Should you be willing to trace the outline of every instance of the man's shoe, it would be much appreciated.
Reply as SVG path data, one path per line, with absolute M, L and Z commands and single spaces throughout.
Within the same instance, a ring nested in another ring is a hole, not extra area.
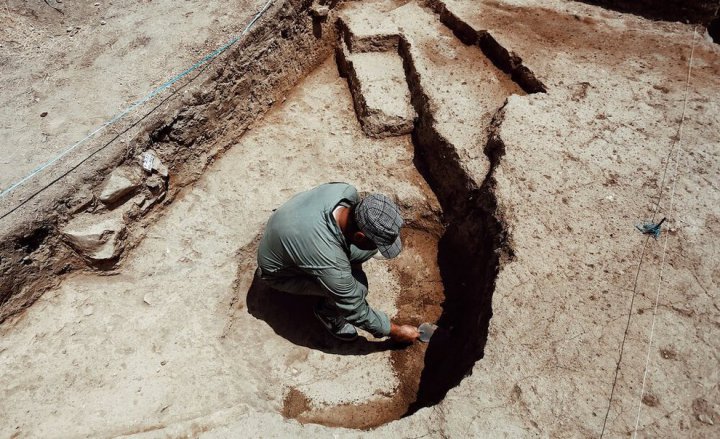
M 355 327 L 347 322 L 341 317 L 334 317 L 326 316 L 320 313 L 316 307 L 313 312 L 317 318 L 332 335 L 337 338 L 344 341 L 353 341 L 359 336 Z

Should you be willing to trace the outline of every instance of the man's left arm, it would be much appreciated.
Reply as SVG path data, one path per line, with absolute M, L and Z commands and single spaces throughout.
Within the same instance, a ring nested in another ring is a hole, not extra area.
M 349 270 L 343 271 L 333 269 L 325 271 L 318 277 L 318 281 L 328 290 L 345 319 L 350 323 L 369 332 L 376 337 L 382 337 L 390 335 L 391 325 L 389 318 L 384 312 L 375 310 L 369 305 L 366 299 L 368 291 L 366 287 L 355 279 Z

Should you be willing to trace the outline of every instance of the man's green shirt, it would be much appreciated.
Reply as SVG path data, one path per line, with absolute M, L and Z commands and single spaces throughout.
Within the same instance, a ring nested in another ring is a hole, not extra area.
M 353 277 L 351 267 L 351 254 L 363 251 L 346 241 L 333 215 L 333 210 L 342 202 L 354 205 L 360 201 L 357 190 L 347 183 L 328 183 L 295 196 L 275 211 L 269 220 L 258 250 L 258 262 L 264 275 L 279 278 L 290 278 L 304 275 L 314 278 L 317 282 L 334 301 L 346 320 L 355 326 L 366 330 L 377 337 L 386 336 L 390 331 L 390 322 L 387 315 L 370 307 L 366 300 L 367 288 Z

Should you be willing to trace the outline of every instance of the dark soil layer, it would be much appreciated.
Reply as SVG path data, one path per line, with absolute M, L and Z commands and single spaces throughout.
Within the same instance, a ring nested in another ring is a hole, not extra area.
M 709 24 L 707 28 L 709 34 L 715 43 L 719 43 L 720 45 L 720 18 L 714 18 Z
M 690 0 L 665 0 L 661 1 L 655 0 L 579 0 L 585 3 L 596 5 L 622 12 L 630 13 L 657 20 L 676 21 L 695 23 L 706 25 L 714 18 L 717 13 L 718 3 L 714 1 Z
M 284 416 L 306 422 L 338 427 L 369 429 L 379 426 L 403 416 L 416 398 L 418 391 L 425 353 L 427 345 L 416 343 L 411 346 L 395 345 L 391 355 L 392 366 L 400 384 L 393 394 L 377 395 L 378 399 L 359 404 L 346 404 L 323 407 L 313 407 L 305 394 L 293 388 L 286 396 L 282 412 Z M 403 234 L 405 249 L 398 258 L 389 262 L 391 269 L 400 279 L 401 294 L 396 304 L 398 312 L 393 321 L 399 324 L 409 324 L 417 326 L 424 322 L 436 322 L 441 312 L 441 304 L 444 298 L 443 287 L 436 261 L 438 250 L 438 238 L 435 233 L 411 229 L 407 229 Z M 413 268 L 417 266 L 417 257 L 422 261 L 420 265 L 431 268 L 429 277 L 417 274 L 422 271 Z M 299 314 L 297 308 L 285 307 L 295 315 Z M 320 327 L 315 322 L 309 321 L 306 327 Z M 248 306 L 252 313 L 256 307 L 249 302 Z M 328 339 L 322 330 L 319 338 Z M 379 348 L 378 343 L 367 343 Z M 338 348 L 342 348 L 343 342 L 338 342 Z M 298 298 L 284 297 L 288 300 L 294 300 Z M 351 343 L 351 348 L 359 342 Z M 311 315 L 308 308 L 307 315 Z

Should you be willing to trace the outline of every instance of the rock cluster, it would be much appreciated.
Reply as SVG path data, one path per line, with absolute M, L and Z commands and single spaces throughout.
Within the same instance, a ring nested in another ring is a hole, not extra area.
M 114 169 L 100 187 L 100 192 L 96 198 L 102 204 L 96 204 L 94 194 L 85 194 L 72 211 L 75 216 L 63 227 L 62 232 L 65 241 L 80 255 L 91 262 L 113 261 L 118 258 L 123 248 L 123 239 L 126 233 L 127 220 L 147 213 L 152 206 L 165 198 L 169 170 L 157 156 L 154 151 L 146 151 L 140 159 L 143 168 L 136 165 L 127 164 Z

